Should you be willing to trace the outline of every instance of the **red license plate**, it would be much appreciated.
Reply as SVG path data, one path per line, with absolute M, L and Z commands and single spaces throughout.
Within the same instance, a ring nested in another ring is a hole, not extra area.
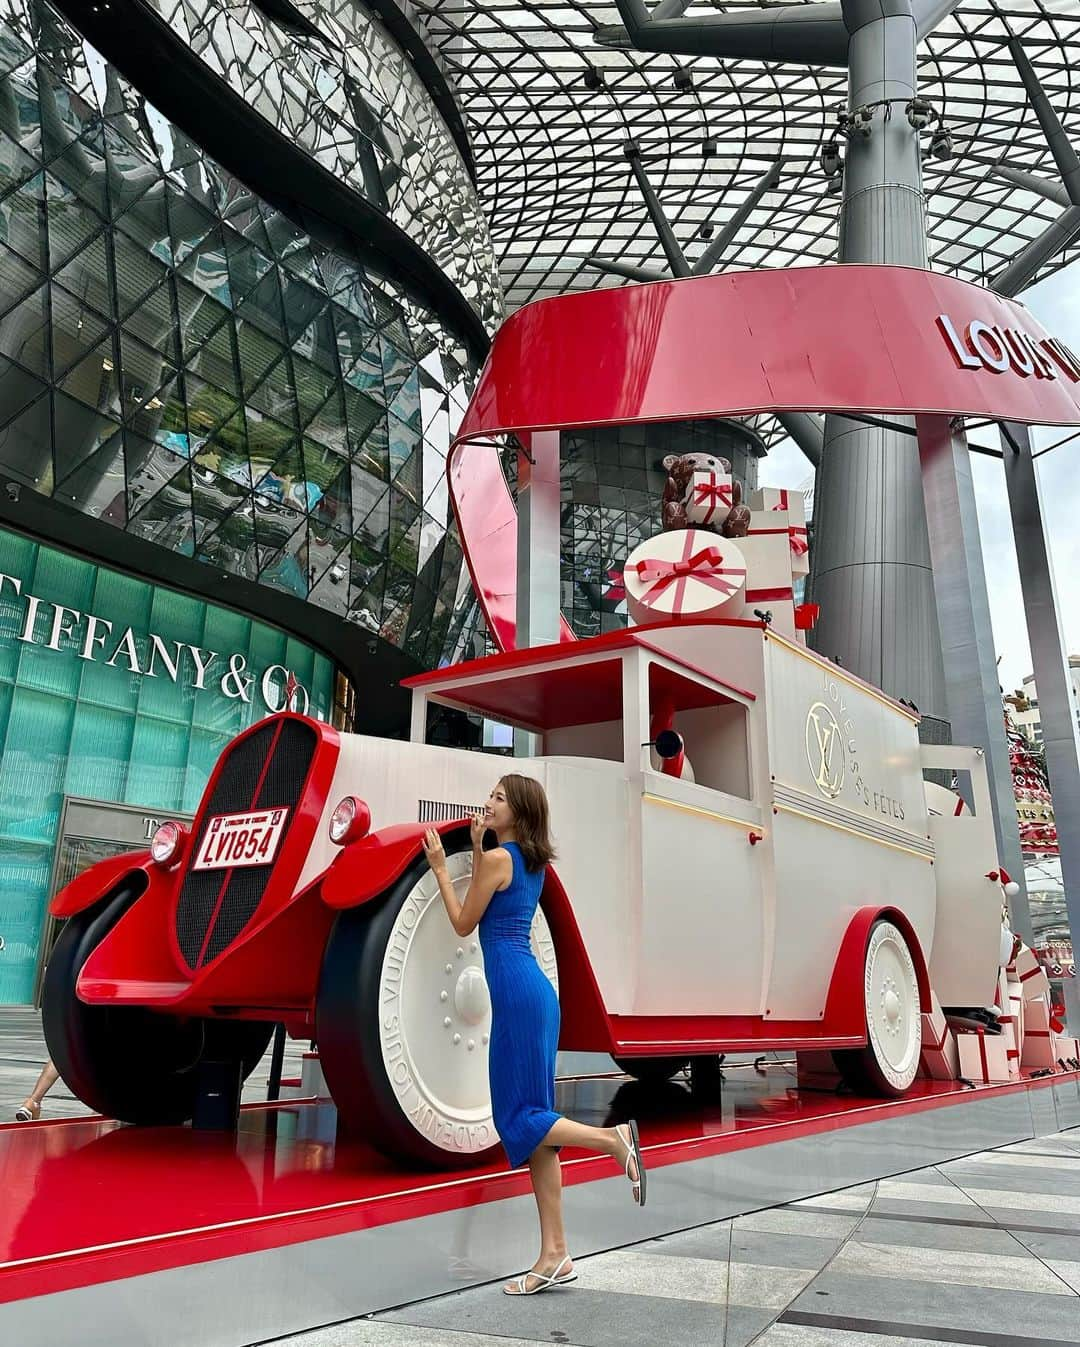
M 193 870 L 206 870 L 267 865 L 273 862 L 281 841 L 288 813 L 287 808 L 274 808 L 240 813 L 216 815 L 211 817 L 192 866 Z

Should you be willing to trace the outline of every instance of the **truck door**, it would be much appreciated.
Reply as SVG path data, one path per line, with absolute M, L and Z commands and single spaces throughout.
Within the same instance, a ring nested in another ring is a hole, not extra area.
M 996 988 L 1001 922 L 1001 892 L 997 882 L 986 877 L 999 868 L 984 755 L 980 749 L 953 746 L 923 745 L 920 750 L 923 769 L 955 778 L 969 807 L 957 813 L 954 809 L 929 813 L 929 830 L 935 849 L 936 915 L 929 970 L 930 981 L 943 1007 L 992 1006 Z M 930 809 L 935 809 L 931 792 Z
M 671 726 L 683 736 L 688 767 L 680 778 L 664 772 L 656 756 L 642 774 L 642 932 L 635 1014 L 751 1015 L 759 1013 L 763 962 L 762 855 L 766 848 L 749 845 L 748 837 L 762 832 L 760 805 L 752 798 L 749 743 L 751 707 L 659 663 L 649 663 L 650 726 L 658 725 L 657 712 L 669 707 Z

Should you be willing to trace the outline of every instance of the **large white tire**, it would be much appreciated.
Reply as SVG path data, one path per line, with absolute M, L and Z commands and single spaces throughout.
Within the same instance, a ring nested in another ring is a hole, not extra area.
M 864 1048 L 834 1052 L 834 1059 L 843 1076 L 857 1089 L 888 1096 L 901 1096 L 909 1089 L 918 1072 L 921 1049 L 921 1010 L 917 974 L 911 952 L 903 935 L 894 924 L 884 919 L 876 922 L 871 929 L 864 958 L 863 996 L 868 1042 Z
M 322 1067 L 342 1123 L 396 1158 L 442 1168 L 484 1163 L 496 1157 L 498 1145 L 488 1085 L 488 1050 L 491 1010 L 478 932 L 459 938 L 450 926 L 435 878 L 422 858 L 379 900 L 339 915 L 325 952 L 317 1003 L 317 1034 Z M 557 992 L 558 980 L 554 945 L 546 919 L 538 907 L 531 930 L 533 952 Z M 471 877 L 471 847 L 467 835 L 447 843 L 448 869 L 457 894 L 463 899 Z

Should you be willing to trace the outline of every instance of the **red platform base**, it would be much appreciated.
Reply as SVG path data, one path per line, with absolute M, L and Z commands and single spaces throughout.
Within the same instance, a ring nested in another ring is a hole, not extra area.
M 189 1338 L 199 1344 L 248 1342 L 513 1272 L 536 1236 L 527 1173 L 498 1166 L 465 1173 L 409 1173 L 359 1143 L 337 1143 L 332 1105 L 301 1101 L 244 1108 L 238 1134 L 193 1133 L 189 1128 L 138 1129 L 95 1118 L 0 1127 L 0 1337 L 9 1342 L 47 1342 L 54 1311 L 101 1314 L 113 1281 L 124 1279 L 125 1319 L 131 1331 L 131 1294 L 144 1289 L 160 1316 L 170 1273 L 230 1290 L 249 1277 L 248 1291 L 264 1312 L 254 1332 L 248 1300 L 242 1337 L 223 1312 L 219 1332 Z M 920 1082 L 904 1100 L 862 1099 L 795 1085 L 794 1064 L 736 1068 L 708 1101 L 696 1098 L 684 1083 L 646 1089 L 621 1077 L 585 1077 L 560 1082 L 559 1106 L 569 1115 L 601 1125 L 637 1115 L 652 1179 L 648 1208 L 636 1215 L 610 1159 L 564 1151 L 567 1216 L 581 1254 L 783 1202 L 1080 1124 L 1080 1077 L 1075 1073 L 972 1090 L 953 1083 Z M 281 1286 L 282 1269 L 309 1263 L 314 1253 L 325 1276 L 302 1304 Z M 376 1255 L 377 1278 L 357 1275 L 357 1240 Z M 175 1327 L 139 1341 L 187 1342 L 186 1330 Z M 349 1286 L 333 1286 L 337 1264 L 349 1268 Z M 114 1326 L 113 1347 L 129 1340 Z

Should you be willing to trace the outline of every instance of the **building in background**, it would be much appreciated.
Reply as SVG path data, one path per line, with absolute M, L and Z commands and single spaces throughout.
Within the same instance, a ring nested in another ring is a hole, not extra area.
M 1033 675 L 1029 675 L 1023 679 L 1022 686 L 1009 699 L 1013 707 L 1011 718 L 1014 724 L 1029 741 L 1035 744 L 1042 744 L 1043 736 L 1037 691 Z M 1068 661 L 1075 716 L 1080 727 L 1080 655 L 1070 655 Z
M 443 73 L 408 21 L 343 1 L 305 6 L 113 0 L 108 6 L 0 0 L 0 938 L 0 1003 L 30 1001 L 51 939 L 44 906 L 75 855 L 95 856 L 138 839 L 144 820 L 193 810 L 221 746 L 243 726 L 288 704 L 356 729 L 391 735 L 406 729 L 407 701 L 397 681 L 482 640 L 446 488 L 445 455 L 502 303 L 493 255 L 472 178 L 471 152 Z

